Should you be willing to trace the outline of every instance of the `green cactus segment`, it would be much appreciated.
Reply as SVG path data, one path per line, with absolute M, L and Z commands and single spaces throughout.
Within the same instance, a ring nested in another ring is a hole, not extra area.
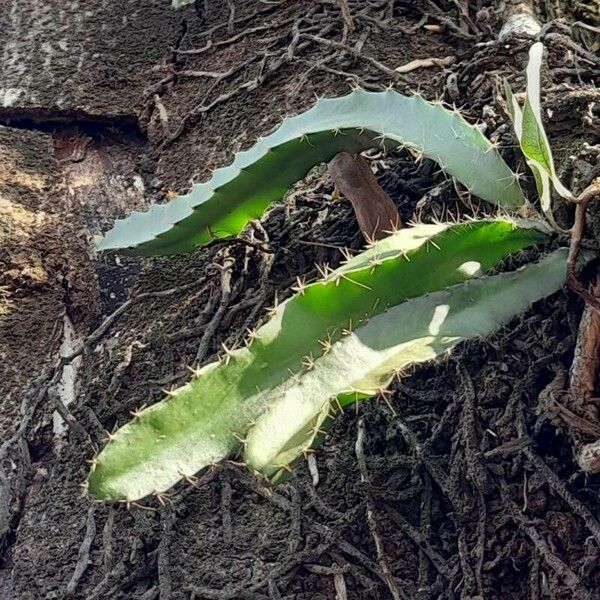
M 393 375 L 412 365 L 429 361 L 446 352 L 464 340 L 485 336 L 495 331 L 533 303 L 559 289 L 566 279 L 566 250 L 559 250 L 537 264 L 527 266 L 518 271 L 490 277 L 482 277 L 455 285 L 445 290 L 411 299 L 376 316 L 334 344 L 329 352 L 318 360 L 314 368 L 295 381 L 287 381 L 272 392 L 273 401 L 268 413 L 260 418 L 249 431 L 245 448 L 245 460 L 248 466 L 274 479 L 278 479 L 291 460 L 298 457 L 311 444 L 315 434 L 315 422 L 335 408 L 334 397 L 356 393 L 361 397 L 375 395 L 389 384 Z
M 161 402 L 140 412 L 131 422 L 117 431 L 95 462 L 89 481 L 90 490 L 97 498 L 134 500 L 153 492 L 166 490 L 180 479 L 230 455 L 247 435 L 251 425 L 294 393 L 294 383 L 312 369 L 347 332 L 364 325 L 367 320 L 409 299 L 456 284 L 477 276 L 494 266 L 505 256 L 532 245 L 543 237 L 533 221 L 514 222 L 506 218 L 457 224 L 426 224 L 404 229 L 376 243 L 322 280 L 306 286 L 300 285 L 297 294 L 279 305 L 268 322 L 254 333 L 248 346 L 229 353 L 219 362 L 210 364 L 200 370 L 194 379 Z M 326 418 L 328 408 L 323 405 L 304 422 L 316 427 Z M 341 377 L 347 382 L 357 381 L 352 360 Z M 306 445 L 302 435 L 297 435 L 302 448 Z
M 505 93 L 515 132 L 524 156 L 534 176 L 542 210 L 554 227 L 558 228 L 553 218 L 551 204 L 551 191 L 553 186 L 557 193 L 567 199 L 573 199 L 573 195 L 560 181 L 556 172 L 549 142 L 542 123 L 540 96 L 540 73 L 544 47 L 542 43 L 538 42 L 531 46 L 529 54 L 529 60 L 526 72 L 527 84 L 525 101 L 522 111 L 507 82 L 504 82 Z
M 320 100 L 308 111 L 286 120 L 269 136 L 259 139 L 253 147 L 236 155 L 231 165 L 216 170 L 209 181 L 193 186 L 188 194 L 177 197 L 165 204 L 157 205 L 145 213 L 135 212 L 115 225 L 98 244 L 99 250 L 120 250 L 143 255 L 172 254 L 185 252 L 219 238 L 238 234 L 249 220 L 261 217 L 270 204 L 282 198 L 293 184 L 304 177 L 314 165 L 328 161 L 341 151 L 356 153 L 385 143 L 390 146 L 405 145 L 438 162 L 447 173 L 455 177 L 476 196 L 507 209 L 518 209 L 526 202 L 515 176 L 497 151 L 478 129 L 468 124 L 458 113 L 447 110 L 439 104 L 428 103 L 419 96 L 407 97 L 390 90 L 383 92 L 369 92 L 359 89 L 344 97 Z

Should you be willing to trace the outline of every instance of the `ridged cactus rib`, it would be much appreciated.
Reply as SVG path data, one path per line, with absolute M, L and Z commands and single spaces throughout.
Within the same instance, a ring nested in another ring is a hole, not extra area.
M 240 440 L 246 437 L 251 426 L 278 404 L 281 390 L 295 383 L 343 337 L 345 332 L 364 325 L 365 321 L 409 299 L 459 283 L 486 271 L 507 255 L 532 245 L 542 237 L 535 222 L 497 219 L 458 224 L 419 225 L 399 231 L 351 259 L 348 264 L 331 273 L 323 280 L 300 288 L 297 294 L 279 305 L 271 319 L 254 334 L 248 346 L 231 352 L 220 361 L 203 367 L 194 379 L 171 394 L 166 400 L 142 411 L 128 424 L 111 436 L 111 440 L 95 461 L 89 480 L 90 491 L 100 499 L 135 500 L 155 491 L 164 491 L 180 479 L 224 458 L 240 447 Z M 356 380 L 352 362 L 344 376 L 349 383 Z M 326 417 L 326 406 L 322 415 L 313 415 L 315 424 Z
M 310 446 L 315 434 L 315 424 L 329 409 L 335 410 L 334 398 L 357 390 L 361 397 L 374 395 L 390 383 L 393 374 L 415 364 L 426 362 L 446 352 L 464 340 L 485 336 L 495 331 L 533 303 L 559 289 L 566 279 L 566 250 L 559 250 L 537 264 L 529 265 L 518 271 L 490 277 L 482 277 L 455 285 L 445 290 L 411 299 L 373 318 L 334 344 L 329 352 L 318 360 L 316 366 L 295 382 L 288 381 L 272 392 L 273 400 L 269 412 L 260 418 L 249 431 L 245 446 L 245 461 L 250 468 L 276 479 L 284 472 L 284 468 Z
M 390 146 L 404 145 L 439 163 L 442 168 L 468 188 L 474 195 L 506 209 L 516 210 L 526 202 L 515 175 L 503 160 L 498 152 L 477 128 L 467 123 L 460 114 L 447 110 L 440 104 L 430 104 L 418 96 L 406 97 L 392 90 L 384 92 L 369 92 L 358 89 L 344 97 L 320 100 L 308 111 L 286 120 L 270 135 L 261 139 L 250 149 L 237 154 L 231 165 L 215 170 L 211 179 L 205 183 L 194 185 L 189 193 L 175 198 L 166 204 L 157 205 L 145 213 L 135 212 L 115 225 L 98 244 L 99 250 L 119 250 L 142 255 L 175 254 L 185 252 L 219 238 L 238 234 L 251 219 L 260 218 L 270 204 L 284 197 L 285 193 L 315 165 L 329 160 L 342 151 L 354 153 L 385 143 Z

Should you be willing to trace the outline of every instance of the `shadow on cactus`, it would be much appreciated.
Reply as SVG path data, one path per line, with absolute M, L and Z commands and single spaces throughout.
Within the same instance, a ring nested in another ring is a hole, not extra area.
M 246 347 L 228 351 L 217 361 L 198 369 L 189 383 L 169 394 L 166 399 L 135 414 L 134 419 L 110 436 L 109 443 L 94 460 L 88 482 L 90 492 L 98 499 L 133 501 L 152 493 L 162 493 L 183 478 L 189 480 L 201 469 L 238 453 L 249 467 L 276 483 L 296 459 L 311 449 L 325 422 L 351 403 L 385 392 L 392 379 L 412 366 L 442 355 L 462 341 L 489 335 L 538 300 L 558 290 L 566 280 L 566 252 L 563 248 L 517 271 L 491 276 L 484 274 L 505 257 L 545 239 L 552 228 L 528 204 L 513 173 L 490 142 L 458 114 L 418 97 L 404 97 L 390 90 L 378 94 L 359 90 L 342 98 L 319 101 L 311 110 L 285 121 L 279 129 L 236 157 L 231 166 L 216 171 L 210 181 L 194 187 L 188 195 L 119 222 L 99 247 L 149 255 L 182 252 L 211 241 L 212 237 L 236 234 L 315 165 L 343 151 L 358 152 L 382 142 L 408 146 L 433 159 L 474 194 L 515 214 L 528 214 L 530 218 L 509 217 L 480 219 L 462 223 L 420 224 L 391 233 L 315 283 L 298 285 L 297 293 L 272 311 L 272 317 L 250 336 Z M 522 130 L 530 125 L 527 111 L 522 116 Z

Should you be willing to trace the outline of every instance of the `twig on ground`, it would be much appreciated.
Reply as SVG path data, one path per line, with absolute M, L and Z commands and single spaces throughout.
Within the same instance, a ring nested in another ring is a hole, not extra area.
M 309 472 L 311 476 L 311 479 L 313 487 L 317 487 L 319 483 L 319 473 L 316 460 L 314 453 L 308 453 L 307 457 L 307 461 Z
M 449 561 L 439 554 L 431 545 L 422 532 L 408 522 L 406 518 L 399 513 L 390 503 L 384 501 L 386 512 L 396 524 L 406 535 L 423 553 L 427 557 L 434 568 L 449 582 L 453 580 L 457 571 L 457 565 L 452 566 L 448 566 Z
M 74 593 L 80 580 L 84 573 L 90 561 L 90 551 L 96 532 L 96 528 L 94 516 L 95 508 L 95 504 L 92 503 L 88 509 L 85 535 L 78 552 L 77 560 L 74 572 L 67 584 L 65 593 L 66 597 L 71 597 Z
M 229 305 L 232 292 L 231 284 L 233 267 L 235 262 L 232 257 L 226 254 L 220 268 L 221 272 L 221 294 L 218 307 L 211 320 L 206 327 L 198 347 L 195 358 L 196 365 L 200 365 L 207 355 L 212 339 Z
M 361 482 L 364 487 L 367 507 L 367 522 L 376 550 L 378 562 L 387 585 L 394 600 L 400 600 L 407 597 L 401 592 L 389 566 L 389 563 L 379 531 L 379 526 L 376 517 L 376 511 L 365 457 L 364 450 L 364 443 L 366 432 L 362 417 L 358 422 L 358 431 L 355 446 L 355 451 L 359 468 Z
M 272 31 L 272 30 L 289 24 L 295 21 L 297 17 L 292 17 L 283 20 L 277 23 L 270 23 L 246 29 L 228 38 L 216 42 L 208 41 L 206 45 L 200 48 L 184 50 L 176 49 L 175 52 L 181 55 L 196 55 L 204 53 L 209 50 L 229 45 L 247 36 L 265 31 Z
M 374 58 L 361 52 L 356 51 L 356 49 L 343 43 L 321 37 L 313 34 L 303 33 L 300 37 L 315 42 L 321 45 L 337 49 L 350 54 L 368 63 L 378 70 L 392 79 L 406 83 L 408 81 L 401 73 L 397 73 L 394 69 L 388 67 Z
M 302 520 L 303 514 L 301 496 L 298 486 L 297 476 L 294 472 L 289 488 L 290 489 L 291 505 L 292 508 L 290 512 L 291 522 L 289 530 L 287 549 L 289 555 L 296 553 L 302 544 Z
M 203 284 L 207 280 L 207 276 L 198 281 L 169 289 L 151 292 L 145 292 L 131 298 L 126 301 L 102 322 L 103 323 L 86 338 L 71 354 L 60 358 L 55 366 L 50 368 L 35 380 L 30 391 L 24 397 L 21 407 L 22 422 L 18 430 L 0 446 L 0 461 L 4 458 L 8 449 L 15 441 L 21 437 L 26 430 L 38 404 L 43 398 L 50 387 L 56 385 L 61 378 L 63 368 L 73 360 L 92 347 L 100 340 L 119 317 L 143 300 L 167 297 L 174 294 L 183 292 Z
M 572 598 L 591 600 L 592 596 L 581 580 L 552 550 L 547 541 L 537 530 L 533 525 L 529 524 L 528 520 L 521 510 L 514 502 L 511 498 L 506 484 L 502 482 L 500 488 L 501 495 L 504 508 L 512 518 L 529 538 L 539 553 L 544 559 L 547 565 L 560 576 L 573 594 Z
M 429 540 L 431 534 L 432 486 L 431 478 L 424 469 L 420 469 L 420 478 L 422 485 L 419 521 L 419 534 L 425 541 Z M 419 547 L 418 585 L 420 590 L 428 587 L 430 572 L 430 564 L 427 555 L 423 549 Z
M 582 519 L 596 540 L 599 548 L 600 546 L 600 524 L 598 521 L 586 506 L 568 490 L 566 485 L 559 477 L 530 447 L 525 447 L 523 452 L 535 469 L 542 474 L 544 479 L 552 490 L 570 507 L 572 511 Z
M 348 33 L 354 31 L 354 24 L 350 9 L 348 4 L 348 0 L 337 0 L 340 10 L 343 22 L 343 32 L 342 41 L 346 41 Z
M 600 57 L 591 52 L 588 51 L 569 37 L 561 33 L 555 32 L 542 34 L 543 41 L 555 42 L 561 44 L 578 55 L 585 60 L 597 66 L 600 66 Z
M 244 245 L 250 248 L 255 249 L 268 254 L 273 254 L 277 252 L 276 250 L 269 246 L 262 243 L 247 239 L 237 235 L 236 237 L 216 238 L 203 247 L 208 248 L 222 246 L 230 246 L 238 244 Z M 283 248 L 284 252 L 288 249 Z
M 354 546 L 341 537 L 330 527 L 306 516 L 304 520 L 307 528 L 312 531 L 324 537 L 324 539 L 331 539 L 341 552 L 356 559 L 360 565 L 375 574 L 383 583 L 387 585 L 387 581 L 378 564 Z M 292 503 L 278 492 L 274 492 L 260 481 L 241 472 L 237 468 L 232 465 L 227 465 L 228 468 L 235 469 L 239 476 L 240 483 L 263 498 L 269 501 L 282 510 L 288 511 L 292 511 Z M 413 590 L 408 590 L 410 594 Z
M 166 503 L 160 510 L 162 532 L 158 546 L 157 553 L 157 567 L 159 596 L 160 600 L 170 600 L 172 593 L 172 581 L 170 569 L 170 546 L 172 534 L 172 529 L 176 516 L 173 507 Z
M 105 574 L 107 574 L 112 570 L 114 557 L 113 556 L 113 530 L 115 509 L 109 505 L 107 518 L 102 531 L 103 559 L 103 566 Z
M 77 437 L 83 441 L 88 441 L 95 449 L 95 445 L 89 433 L 73 415 L 58 394 L 54 388 L 53 392 L 49 390 L 48 396 L 51 397 L 52 403 L 55 406 L 56 410 L 62 419 L 68 426 L 75 435 Z
M 445 16 L 445 12 L 441 9 L 431 0 L 427 0 L 427 4 L 433 11 L 433 13 L 429 13 L 429 16 L 443 24 L 448 28 L 449 33 L 461 39 L 471 40 L 475 39 L 476 36 L 464 30 L 451 19 Z
M 223 471 L 221 478 L 221 491 L 220 506 L 223 534 L 223 541 L 226 546 L 231 546 L 233 539 L 233 535 L 231 511 L 232 489 L 228 471 Z
M 235 13 L 236 9 L 234 0 L 227 0 L 227 5 L 229 9 L 229 15 L 227 23 L 227 34 L 232 35 L 234 31 Z
M 278 587 L 276 583 L 273 579 L 269 579 L 268 582 L 269 599 L 272 600 L 282 600 L 282 597 Z
M 575 273 L 576 264 L 579 253 L 585 225 L 585 214 L 587 206 L 589 202 L 600 195 L 600 178 L 597 178 L 577 197 L 574 223 L 571 232 L 571 240 L 567 262 L 567 281 L 570 287 L 595 309 L 600 312 L 600 299 L 596 297 L 585 288 L 578 279 Z
M 456 58 L 455 56 L 447 56 L 443 58 L 431 57 L 413 60 L 400 66 L 395 68 L 395 71 L 399 73 L 406 73 L 423 68 L 442 67 L 449 66 L 455 62 Z

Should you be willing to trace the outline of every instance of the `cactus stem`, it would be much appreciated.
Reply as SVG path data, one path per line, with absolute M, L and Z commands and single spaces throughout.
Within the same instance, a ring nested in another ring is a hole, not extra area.
M 538 298 L 544 289 L 555 290 L 564 280 L 564 254 L 551 263 L 552 281 L 547 285 L 542 275 L 531 276 L 534 282 L 540 281 L 547 287 L 528 291 L 525 281 L 511 274 L 465 282 L 469 278 L 456 267 L 476 257 L 485 271 L 509 253 L 533 244 L 543 236 L 532 229 L 536 224 L 514 227 L 514 221 L 486 219 L 475 225 L 425 225 L 415 231 L 405 230 L 380 242 L 366 254 L 353 257 L 348 266 L 335 271 L 324 285 L 311 285 L 303 298 L 293 297 L 281 304 L 275 320 L 259 330 L 262 340 L 249 348 L 233 351 L 235 359 L 227 368 L 213 364 L 201 369 L 199 378 L 178 389 L 174 398 L 147 409 L 142 419 L 124 426 L 99 456 L 97 469 L 89 476 L 90 494 L 109 500 L 124 498 L 132 500 L 157 490 L 164 490 L 185 477 L 178 469 L 193 473 L 228 456 L 272 476 L 277 462 L 292 464 L 305 446 L 313 445 L 312 430 L 319 435 L 342 406 L 378 394 L 397 367 L 429 361 L 452 344 L 495 330 L 520 306 L 527 306 L 527 298 Z M 374 289 L 368 293 L 344 283 L 336 289 L 335 278 L 341 273 Z M 516 290 L 510 306 L 496 300 L 507 281 Z M 425 253 L 425 245 L 431 236 L 444 251 Z M 383 388 L 380 394 L 392 414 L 395 402 Z M 408 265 L 400 256 L 401 247 L 410 253 L 413 265 Z M 384 262 L 371 277 L 369 260 Z M 429 342 L 432 331 L 432 315 L 435 315 L 435 345 Z M 381 314 L 385 303 L 395 307 L 387 314 Z M 462 233 L 454 247 L 454 229 Z M 479 289 L 482 295 L 482 309 L 472 304 L 479 304 Z M 439 305 L 448 312 L 435 311 Z

